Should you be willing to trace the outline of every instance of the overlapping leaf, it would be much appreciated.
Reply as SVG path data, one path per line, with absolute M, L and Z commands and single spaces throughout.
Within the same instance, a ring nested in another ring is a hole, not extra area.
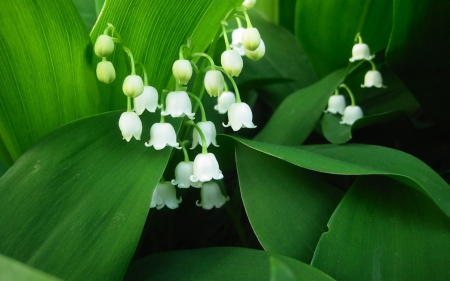
M 7 280 L 24 281 L 28 280 L 39 281 L 56 281 L 60 280 L 60 279 L 30 267 L 24 264 L 7 257 L 3 255 L 0 255 L 0 280 Z

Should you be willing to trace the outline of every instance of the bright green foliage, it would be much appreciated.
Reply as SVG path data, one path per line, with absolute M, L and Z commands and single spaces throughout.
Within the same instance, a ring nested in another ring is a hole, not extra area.
M 448 268 L 448 254 L 450 250 L 450 219 L 441 212 L 432 201 L 421 193 L 395 180 L 379 176 L 368 176 L 359 178 L 347 193 L 330 220 L 329 225 L 330 230 L 322 236 L 315 253 L 312 265 L 322 270 L 338 280 L 448 280 L 450 276 Z
M 270 258 L 271 272 L 271 281 L 291 281 L 295 280 L 294 274 L 293 273 L 291 269 L 282 262 L 279 260 L 273 257 Z
M 28 281 L 30 280 L 37 281 L 55 281 L 62 280 L 55 277 L 40 271 L 32 268 L 24 264 L 12 259 L 0 254 L 0 280 Z

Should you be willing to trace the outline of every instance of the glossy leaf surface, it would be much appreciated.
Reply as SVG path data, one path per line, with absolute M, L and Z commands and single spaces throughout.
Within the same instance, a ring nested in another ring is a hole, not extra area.
M 41 271 L 37 270 L 22 263 L 0 254 L 0 280 L 29 281 L 27 280 L 40 281 L 55 281 L 62 280 Z
M 329 222 L 330 231 L 324 234 L 320 240 L 313 259 L 312 265 L 324 271 L 338 280 L 446 280 L 450 278 L 450 273 L 448 269 L 448 261 L 450 257 L 450 219 L 442 213 L 432 201 L 421 193 L 401 183 L 386 177 L 369 176 L 359 178 L 347 193 Z

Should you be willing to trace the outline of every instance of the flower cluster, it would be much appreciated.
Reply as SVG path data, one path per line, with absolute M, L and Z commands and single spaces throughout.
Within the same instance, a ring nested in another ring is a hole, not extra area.
M 102 35 L 98 37 L 94 48 L 97 55 L 102 58 L 97 67 L 97 78 L 104 83 L 112 83 L 116 77 L 114 65 L 105 58 L 114 52 L 116 43 L 120 44 L 122 49 L 128 56 L 131 68 L 130 74 L 123 79 L 122 90 L 127 99 L 127 110 L 119 117 L 119 127 L 123 137 L 128 143 L 132 137 L 139 141 L 142 133 L 142 124 L 140 116 L 146 110 L 153 113 L 160 109 L 160 121 L 150 126 L 150 138 L 144 145 L 159 150 L 169 147 L 183 150 L 184 160 L 178 163 L 173 173 L 175 177 L 170 181 L 161 180 L 154 189 L 150 207 L 160 209 L 166 206 L 171 209 L 178 208 L 181 198 L 177 196 L 176 186 L 183 189 L 190 187 L 200 188 L 200 199 L 196 205 L 204 209 L 219 208 L 230 198 L 223 194 L 217 181 L 223 178 L 216 156 L 207 150 L 211 144 L 217 147 L 215 123 L 207 120 L 201 99 L 205 90 L 211 97 L 217 97 L 217 104 L 214 108 L 221 114 L 228 113 L 228 123 L 223 125 L 236 131 L 242 128 L 254 128 L 252 111 L 248 104 L 242 102 L 234 78 L 241 74 L 243 67 L 243 60 L 237 46 L 242 47 L 245 55 L 251 59 L 258 60 L 264 55 L 265 47 L 257 29 L 252 26 L 246 10 L 254 6 L 256 0 L 244 2 L 243 6 L 235 9 L 233 15 L 229 14 L 225 17 L 234 16 L 240 23 L 239 16 L 235 13 L 243 13 L 247 24 L 245 30 L 242 26 L 240 38 L 235 39 L 237 30 L 233 31 L 233 44 L 229 45 L 225 19 L 221 24 L 226 49 L 221 55 L 221 65 L 217 65 L 209 55 L 204 53 L 191 53 L 190 41 L 185 45 L 180 46 L 179 59 L 174 61 L 171 69 L 176 85 L 170 90 L 163 90 L 159 96 L 157 89 L 148 84 L 147 74 L 144 64 L 135 60 L 132 51 L 122 44 L 121 38 L 113 25 L 109 24 Z M 188 132 L 192 128 L 192 149 L 201 146 L 201 152 L 191 161 L 185 145 L 190 141 L 177 139 Z M 188 91 L 191 79 L 203 79 L 203 89 L 194 89 L 197 95 Z M 173 125 L 164 119 L 169 118 L 183 118 L 184 122 L 178 135 Z M 195 121 L 197 108 L 201 110 L 201 121 Z M 228 89 L 228 80 L 232 84 L 234 92 Z M 142 68 L 142 75 L 137 73 L 136 67 Z M 199 63 L 197 58 L 204 58 Z
M 343 95 L 340 95 L 338 89 L 335 90 L 335 94 L 330 97 L 328 101 L 328 108 L 324 111 L 334 114 L 338 113 L 342 115 L 341 124 L 352 125 L 357 120 L 363 117 L 363 112 L 361 108 L 356 105 L 355 99 L 353 94 L 347 85 L 341 84 L 338 88 L 345 88 L 347 91 L 351 99 L 351 105 L 347 106 Z M 353 62 L 360 60 L 364 60 L 370 63 L 373 68 L 365 74 L 364 83 L 360 86 L 364 88 L 369 87 L 385 88 L 382 82 L 382 77 L 380 72 L 376 68 L 376 66 L 372 60 L 376 56 L 370 54 L 370 49 L 368 45 L 362 42 L 362 38 L 358 32 L 355 38 L 356 43 L 352 49 L 352 56 L 348 61 Z

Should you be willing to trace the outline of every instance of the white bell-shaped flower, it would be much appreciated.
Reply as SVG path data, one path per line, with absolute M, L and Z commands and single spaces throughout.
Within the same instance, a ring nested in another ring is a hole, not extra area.
M 376 56 L 370 54 L 370 50 L 368 45 L 363 43 L 358 43 L 360 44 L 355 44 L 352 49 L 352 58 L 349 59 L 350 62 L 353 62 L 357 60 L 370 60 L 374 58 Z
M 172 68 L 173 74 L 177 82 L 177 83 L 186 85 L 189 81 L 192 75 L 193 71 L 192 66 L 189 60 L 179 60 L 175 61 Z
M 325 112 L 329 112 L 333 114 L 340 113 L 341 115 L 345 113 L 344 112 L 346 105 L 345 99 L 343 95 L 333 95 L 329 98 L 328 103 L 328 107 L 325 111 Z
M 193 170 L 193 174 L 189 177 L 192 182 L 206 182 L 212 179 L 222 179 L 223 175 L 219 168 L 218 162 L 214 154 L 210 153 L 201 153 L 196 156 L 194 160 Z
M 182 199 L 180 196 L 179 200 L 176 196 L 176 189 L 170 182 L 166 181 L 164 182 L 159 182 L 156 187 L 153 193 L 151 204 L 150 208 L 155 208 L 155 207 L 159 210 L 166 206 L 171 209 L 176 209 L 182 201 Z
M 147 148 L 153 146 L 156 150 L 160 150 L 168 145 L 178 149 L 180 149 L 179 144 L 176 140 L 176 135 L 175 130 L 170 123 L 156 123 L 151 126 L 150 132 L 150 138 L 149 142 L 146 142 L 145 145 Z
M 193 175 L 193 164 L 195 164 L 191 161 L 182 161 L 176 166 L 175 171 L 175 178 L 171 182 L 172 185 L 176 185 L 180 188 L 188 188 L 191 186 L 195 187 L 199 187 L 203 184 L 200 182 L 193 182 L 190 180 L 190 176 Z
M 364 83 L 361 87 L 371 87 L 384 88 L 387 87 L 383 85 L 381 73 L 379 71 L 375 70 L 370 70 L 365 74 Z
M 228 111 L 228 120 L 229 118 L 228 124 L 223 124 L 224 127 L 228 127 L 231 126 L 234 131 L 238 131 L 241 128 L 253 128 L 257 127 L 253 124 L 252 119 L 253 118 L 251 109 L 250 108 L 246 103 L 241 102 L 239 103 L 235 103 L 231 105 Z
M 351 125 L 357 120 L 363 117 L 363 113 L 362 109 L 358 106 L 347 106 L 344 111 L 344 113 L 340 122 L 340 124 L 344 124 Z
M 201 188 L 201 202 L 197 201 L 196 205 L 200 207 L 200 206 L 204 209 L 209 210 L 213 208 L 214 207 L 219 208 L 223 206 L 229 199 L 229 197 L 223 195 L 218 184 L 215 182 L 211 181 L 211 182 L 204 183 Z
M 134 136 L 136 140 L 140 140 L 141 135 L 142 131 L 142 124 L 140 119 L 138 115 L 134 112 L 125 112 L 121 114 L 119 121 L 119 127 L 122 133 L 123 139 L 125 139 L 128 143 L 132 137 L 133 136 Z
M 204 85 L 207 92 L 210 96 L 212 96 L 216 97 L 221 95 L 223 91 L 224 87 L 224 78 L 222 74 L 219 70 L 210 70 L 206 72 L 204 80 Z
M 245 49 L 243 45 L 242 40 L 243 33 L 245 30 L 245 28 L 241 27 L 236 29 L 232 32 L 232 42 L 230 45 L 230 47 L 234 50 L 238 51 L 238 53 L 242 56 L 246 55 L 245 54 Z
M 150 86 L 144 86 L 144 90 L 142 94 L 134 99 L 134 108 L 135 112 L 139 115 L 141 115 L 144 111 L 146 109 L 150 112 L 155 112 L 156 108 L 159 107 L 158 102 L 158 95 L 157 91 L 154 87 Z
M 238 77 L 241 72 L 243 67 L 243 61 L 238 51 L 234 50 L 227 50 L 222 53 L 221 58 L 221 62 L 222 66 L 226 72 L 232 76 Z
M 256 50 L 252 51 L 245 49 L 245 55 L 250 59 L 254 61 L 257 61 L 261 59 L 265 54 L 265 45 L 262 39 L 261 38 L 260 44 Z
M 133 98 L 135 98 L 142 94 L 144 90 L 144 86 L 142 78 L 138 75 L 128 75 L 124 80 L 122 90 L 123 88 L 123 93 L 127 96 Z
M 250 28 L 246 28 L 243 33 L 242 37 L 242 41 L 243 45 L 247 50 L 254 51 L 259 47 L 261 39 L 259 32 L 256 28 L 252 27 Z
M 105 57 L 111 54 L 114 50 L 114 43 L 113 38 L 107 35 L 100 35 L 97 39 L 94 46 L 94 50 L 95 54 L 99 57 Z
M 234 93 L 229 91 L 225 91 L 227 92 L 223 92 L 218 98 L 218 104 L 214 106 L 214 109 L 218 111 L 220 114 L 224 114 L 229 110 L 230 106 L 234 103 L 236 103 L 236 98 Z
M 110 61 L 102 61 L 97 64 L 96 73 L 98 79 L 102 82 L 108 84 L 114 81 L 116 77 L 116 74 L 115 69 L 113 65 Z
M 185 115 L 190 119 L 194 119 L 195 113 L 192 113 L 192 104 L 187 92 L 183 91 L 174 91 L 176 92 L 171 92 L 167 95 L 166 100 L 166 108 L 161 113 L 162 116 L 172 115 L 170 116 L 174 117 L 184 117 Z
M 250 9 L 254 7 L 256 3 L 256 0 L 245 0 L 242 5 L 248 9 Z
M 206 145 L 208 148 L 211 143 L 215 146 L 218 147 L 216 140 L 216 129 L 214 123 L 210 121 L 205 121 L 207 122 L 198 122 L 197 124 L 200 128 L 204 135 L 206 140 Z M 194 149 L 199 143 L 202 147 L 203 146 L 201 138 L 199 133 L 195 127 L 194 126 L 193 133 L 193 140 L 191 149 Z

